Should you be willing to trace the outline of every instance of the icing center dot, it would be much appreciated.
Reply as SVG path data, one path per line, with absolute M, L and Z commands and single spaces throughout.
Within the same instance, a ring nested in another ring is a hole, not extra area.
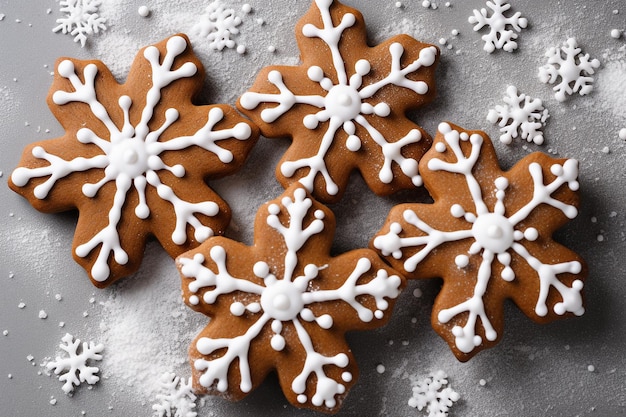
M 337 117 L 344 122 L 352 120 L 361 112 L 361 99 L 357 90 L 349 86 L 343 85 L 336 85 L 331 88 L 325 99 L 325 109 L 329 112 L 331 117 Z
M 510 248 L 514 241 L 514 231 L 513 227 L 506 217 L 495 213 L 488 213 L 479 216 L 474 223 L 472 229 L 473 235 L 477 243 L 483 248 L 497 254 L 505 252 Z
M 148 168 L 148 155 L 145 149 L 145 144 L 139 140 L 129 138 L 113 144 L 110 155 L 110 169 L 114 170 L 116 175 L 127 174 L 131 179 L 144 174 Z
M 265 289 L 261 296 L 261 304 L 263 311 L 274 319 L 282 321 L 294 320 L 304 307 L 304 303 L 302 299 L 302 293 L 291 281 L 278 281 Z

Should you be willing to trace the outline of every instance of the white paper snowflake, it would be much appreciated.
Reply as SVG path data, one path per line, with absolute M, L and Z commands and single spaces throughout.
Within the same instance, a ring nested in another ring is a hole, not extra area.
M 91 342 L 84 342 L 80 353 L 79 354 L 80 339 L 75 340 L 71 334 L 67 333 L 62 339 L 63 343 L 59 345 L 60 349 L 67 353 L 67 357 L 63 357 L 57 356 L 55 360 L 47 363 L 45 367 L 49 370 L 53 370 L 56 375 L 60 375 L 59 380 L 64 383 L 62 389 L 67 394 L 73 391 L 75 386 L 79 386 L 82 381 L 92 385 L 99 381 L 100 377 L 96 375 L 99 371 L 99 367 L 88 366 L 88 361 L 100 361 L 102 357 L 101 353 L 104 349 L 104 345 Z
M 69 34 L 74 36 L 74 42 L 80 42 L 84 48 L 88 35 L 97 34 L 101 30 L 106 30 L 106 19 L 98 15 L 98 9 L 101 4 L 101 0 L 60 0 L 60 12 L 65 14 L 65 16 L 56 20 L 57 26 L 52 30 L 55 32 L 62 31 L 63 34 Z
M 191 31 L 210 41 L 209 46 L 211 49 L 220 51 L 225 48 L 235 48 L 238 44 L 230 37 L 239 34 L 239 27 L 242 23 L 241 19 L 232 8 L 228 8 L 219 0 L 215 0 L 208 5 L 204 13 L 200 16 L 199 21 L 192 27 Z
M 403 280 L 390 269 L 370 250 L 353 251 L 336 257 L 329 256 L 334 225 L 332 212 L 310 198 L 299 184 L 287 190 L 283 197 L 263 207 L 257 216 L 255 232 L 255 246 L 246 247 L 237 242 L 222 238 L 211 239 L 199 248 L 176 259 L 184 282 L 185 300 L 191 307 L 212 317 L 211 321 L 194 343 L 191 354 L 199 384 L 209 392 L 219 394 L 228 393 L 229 398 L 241 398 L 258 385 L 272 367 L 276 368 L 287 399 L 296 405 L 328 412 L 337 410 L 348 389 L 354 382 L 356 366 L 342 334 L 348 330 L 373 328 L 381 325 L 403 285 Z
M 177 376 L 173 373 L 168 372 L 163 374 L 159 382 L 160 383 L 161 393 L 157 394 L 156 398 L 159 403 L 152 406 L 155 417 L 197 417 L 197 412 L 195 411 L 197 398 L 193 391 L 191 379 L 185 381 L 185 379 Z
M 518 36 L 516 32 L 521 32 L 522 29 L 527 27 L 528 22 L 526 18 L 521 17 L 520 11 L 508 18 L 503 14 L 512 7 L 504 0 L 493 0 L 486 3 L 493 12 L 490 17 L 485 7 L 479 10 L 473 10 L 474 15 L 468 18 L 469 23 L 474 24 L 474 31 L 478 31 L 484 27 L 489 27 L 490 31 L 481 38 L 486 42 L 483 48 L 486 52 L 491 53 L 496 49 L 502 49 L 510 53 L 518 47 L 516 40 Z
M 456 348 L 455 354 L 464 361 L 476 353 L 476 348 L 495 343 L 503 325 L 499 319 L 497 330 L 492 323 L 493 317 L 502 317 L 502 303 L 507 296 L 490 294 L 489 287 L 512 283 L 537 298 L 536 303 L 521 307 L 528 316 L 551 319 L 570 313 L 580 317 L 584 312 L 582 292 L 584 277 L 582 259 L 551 240 L 551 234 L 556 227 L 548 222 L 564 222 L 577 216 L 575 193 L 578 189 L 578 161 L 571 159 L 555 162 L 542 154 L 532 154 L 506 174 L 499 169 L 493 146 L 479 133 L 470 133 L 442 122 L 433 148 L 427 156 L 429 179 L 425 185 L 437 197 L 434 204 L 409 204 L 395 207 L 389 217 L 387 232 L 378 234 L 372 243 L 392 264 L 412 278 L 428 278 L 441 272 L 445 283 L 442 295 L 449 296 L 452 291 L 456 295 L 433 310 L 437 331 Z M 450 193 L 448 188 L 442 188 L 443 178 L 455 181 L 457 193 Z M 456 269 L 442 268 L 437 273 L 432 269 L 451 262 L 456 265 Z M 523 186 L 533 187 L 529 196 L 520 191 Z M 430 268 L 422 266 L 428 258 Z M 503 297 L 495 302 L 491 297 Z
M 544 140 L 542 129 L 549 116 L 548 110 L 543 107 L 543 102 L 539 99 L 534 99 L 522 93 L 518 93 L 516 86 L 509 86 L 503 99 L 505 106 L 496 105 L 495 108 L 490 110 L 487 116 L 487 120 L 494 124 L 499 122 L 501 132 L 500 141 L 505 144 L 511 144 L 513 139 L 519 136 L 520 134 L 521 138 L 539 145 L 543 144 Z
M 408 400 L 408 405 L 421 411 L 425 408 L 428 413 L 428 417 L 446 417 L 453 404 L 460 399 L 460 395 L 450 387 L 448 387 L 447 374 L 443 371 L 439 370 L 435 374 L 414 383 L 412 390 L 412 397 Z
M 548 59 L 548 63 L 539 68 L 539 79 L 544 83 L 555 84 L 560 76 L 560 82 L 553 87 L 556 99 L 561 102 L 565 101 L 567 96 L 577 92 L 581 95 L 589 94 L 593 89 L 594 78 L 592 76 L 601 65 L 599 60 L 595 59 L 591 59 L 589 54 L 582 54 L 582 49 L 578 47 L 577 42 L 575 38 L 568 38 L 562 47 L 553 47 L 547 50 L 545 55 Z

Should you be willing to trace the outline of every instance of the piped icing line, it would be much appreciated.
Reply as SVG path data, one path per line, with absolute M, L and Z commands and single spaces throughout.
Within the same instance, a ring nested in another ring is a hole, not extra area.
M 223 394 L 231 389 L 227 372 L 237 358 L 240 372 L 238 389 L 245 395 L 257 383 L 250 379 L 255 362 L 251 354 L 251 345 L 268 343 L 271 350 L 277 354 L 302 349 L 305 353 L 304 363 L 290 385 L 292 393 L 287 395 L 295 405 L 332 411 L 341 404 L 339 399 L 346 391 L 353 378 L 351 359 L 347 352 L 338 352 L 328 355 L 322 340 L 317 339 L 306 329 L 312 324 L 322 331 L 329 330 L 328 337 L 333 337 L 335 326 L 346 326 L 337 320 L 335 309 L 338 302 L 354 312 L 354 319 L 362 325 L 374 324 L 385 317 L 403 284 L 402 278 L 392 273 L 376 257 L 364 256 L 334 261 L 331 257 L 321 264 L 309 262 L 307 245 L 326 234 L 332 220 L 321 206 L 310 197 L 301 185 L 289 188 L 282 197 L 268 204 L 258 214 L 257 221 L 267 233 L 257 245 L 247 250 L 229 246 L 233 242 L 222 238 L 209 240 L 197 250 L 179 257 L 177 262 L 182 276 L 186 302 L 195 309 L 210 315 L 213 307 L 226 297 L 228 308 L 220 318 L 223 323 L 230 318 L 248 320 L 249 326 L 242 335 L 227 337 L 199 337 L 194 345 L 201 357 L 193 359 L 194 369 L 200 373 L 198 383 L 207 390 Z M 249 252 L 250 258 L 244 261 L 243 273 L 233 273 L 228 259 L 233 250 L 238 253 L 237 258 L 241 259 L 242 251 Z M 268 246 L 281 253 L 281 245 L 286 250 L 279 259 L 263 250 Z M 334 367 L 342 370 L 339 379 L 329 369 Z M 346 269 L 346 276 L 339 276 L 338 265 Z M 213 328 L 211 334 L 220 333 L 218 329 Z M 327 242 L 324 246 L 328 251 L 331 245 Z M 223 354 L 214 354 L 223 349 Z M 280 375 L 280 364 L 276 366 Z
M 357 19 L 353 13 L 345 12 L 335 27 L 332 8 L 339 7 L 338 1 L 316 0 L 315 4 L 321 16 L 322 28 L 310 23 L 303 24 L 302 33 L 305 37 L 319 39 L 329 48 L 332 65 L 331 73 L 327 73 L 320 66 L 312 65 L 306 68 L 306 78 L 301 81 L 306 85 L 317 84 L 324 93 L 320 94 L 299 93 L 302 87 L 298 85 L 289 86 L 285 84 L 284 69 L 275 69 L 268 71 L 267 80 L 276 89 L 272 91 L 248 91 L 241 96 L 239 103 L 241 108 L 252 112 L 260 106 L 265 105 L 259 113 L 261 122 L 268 124 L 275 123 L 297 106 L 307 106 L 309 112 L 302 120 L 302 126 L 311 131 L 321 130 L 317 150 L 313 155 L 297 159 L 287 159 L 281 163 L 280 172 L 284 177 L 298 179 L 311 193 L 316 179 L 321 176 L 325 184 L 325 192 L 331 199 L 340 193 L 338 182 L 331 174 L 328 164 L 329 150 L 339 135 L 345 134 L 347 138 L 345 144 L 346 152 L 356 154 L 363 148 L 364 140 L 378 147 L 382 160 L 378 175 L 380 183 L 388 185 L 395 179 L 391 168 L 397 163 L 402 174 L 410 178 L 413 185 L 419 187 L 422 183 L 416 160 L 403 156 L 402 151 L 422 140 L 422 133 L 417 129 L 412 129 L 401 138 L 390 137 L 379 127 L 383 120 L 398 113 L 393 108 L 393 104 L 377 99 L 378 92 L 390 86 L 401 88 L 419 96 L 427 95 L 432 88 L 427 81 L 413 80 L 408 77 L 436 64 L 439 52 L 435 46 L 424 46 L 419 52 L 417 59 L 403 66 L 402 58 L 405 54 L 405 46 L 399 42 L 392 42 L 388 48 L 390 67 L 382 70 L 389 72 L 383 79 L 365 84 L 364 79 L 375 69 L 370 61 L 364 58 L 357 60 L 352 68 L 347 68 L 348 64 L 344 58 L 344 47 L 341 42 L 345 31 L 354 27 Z M 359 126 L 365 130 L 364 134 L 356 134 Z
M 35 198 L 45 200 L 58 181 L 75 173 L 98 169 L 103 173 L 98 182 L 82 184 L 81 194 L 88 198 L 96 198 L 104 186 L 111 182 L 115 184 L 115 192 L 108 214 L 109 223 L 86 242 L 77 244 L 75 255 L 84 259 L 95 250 L 99 250 L 90 271 L 91 277 L 97 282 L 106 282 L 110 276 L 110 258 L 119 265 L 125 265 L 129 259 L 123 247 L 118 228 L 129 191 L 136 194 L 138 202 L 133 211 L 137 219 L 146 220 L 152 215 L 147 196 L 148 187 L 152 187 L 159 198 L 171 205 L 175 222 L 170 239 L 176 246 L 189 243 L 187 227 L 192 226 L 195 241 L 202 242 L 217 232 L 201 216 L 212 218 L 220 214 L 220 207 L 215 201 L 190 202 L 181 197 L 164 178 L 166 172 L 184 180 L 190 167 L 179 164 L 169 165 L 164 162 L 164 156 L 196 147 L 215 155 L 223 165 L 234 163 L 233 151 L 220 146 L 219 141 L 234 139 L 254 142 L 255 134 L 249 124 L 242 121 L 229 128 L 216 128 L 218 124 L 230 119 L 221 107 L 208 107 L 206 123 L 191 135 L 172 137 L 162 142 L 162 136 L 169 134 L 182 115 L 176 107 L 165 108 L 163 121 L 160 126 L 150 127 L 157 107 L 164 102 L 163 90 L 177 81 L 196 76 L 199 67 L 192 61 L 177 63 L 189 47 L 187 39 L 177 35 L 167 39 L 164 54 L 155 46 L 146 47 L 142 56 L 149 64 L 150 71 L 148 75 L 151 84 L 145 95 L 145 103 L 138 123 L 132 124 L 130 112 L 134 99 L 127 95 L 120 96 L 117 102 L 123 116 L 121 126 L 117 126 L 96 94 L 98 66 L 90 62 L 80 71 L 69 58 L 58 63 L 57 72 L 59 77 L 68 81 L 74 91 L 57 90 L 51 95 L 54 105 L 62 106 L 72 103 L 82 103 L 88 106 L 93 117 L 106 128 L 106 137 L 100 137 L 90 127 L 90 122 L 76 132 L 74 139 L 79 149 L 81 144 L 96 147 L 103 153 L 89 158 L 79 156 L 69 160 L 47 152 L 44 145 L 33 147 L 32 156 L 36 159 L 45 160 L 49 165 L 33 168 L 19 167 L 12 173 L 11 180 L 16 187 L 24 187 L 32 179 L 47 178 L 33 189 Z
M 467 355 L 484 342 L 478 332 L 479 320 L 488 341 L 495 341 L 498 335 L 485 310 L 484 298 L 490 282 L 495 279 L 493 275 L 494 261 L 502 266 L 501 279 L 507 282 L 514 281 L 517 277 L 511 265 L 511 254 L 515 253 L 535 271 L 539 284 L 539 292 L 534 314 L 540 317 L 548 316 L 549 308 L 546 303 L 550 289 L 556 290 L 562 300 L 552 306 L 552 312 L 559 316 L 568 313 L 581 316 L 584 312 L 582 295 L 583 281 L 575 278 L 569 287 L 558 278 L 562 274 L 581 274 L 583 267 L 578 260 L 548 264 L 533 256 L 524 242 L 533 242 L 541 238 L 537 229 L 527 224 L 530 215 L 537 212 L 540 206 L 551 206 L 569 219 L 575 218 L 578 212 L 576 207 L 553 196 L 565 186 L 571 193 L 579 190 L 577 160 L 570 159 L 552 165 L 549 169 L 554 178 L 547 184 L 541 164 L 534 162 L 528 164 L 527 171 L 532 180 L 533 191 L 529 200 L 514 212 L 507 209 L 505 199 L 510 186 L 508 178 L 501 176 L 496 178 L 492 189 L 495 196 L 495 202 L 491 210 L 483 196 L 484 189 L 474 173 L 482 167 L 478 167 L 484 141 L 482 135 L 456 130 L 445 122 L 438 126 L 444 141 L 436 143 L 431 152 L 439 155 L 451 151 L 455 161 L 434 157 L 428 160 L 428 169 L 433 172 L 443 172 L 462 176 L 474 207 L 464 207 L 459 204 L 451 204 L 449 215 L 464 222 L 467 227 L 454 230 L 439 230 L 420 217 L 418 204 L 404 208 L 401 215 L 404 223 L 391 222 L 387 233 L 377 235 L 371 244 L 384 255 L 401 261 L 404 269 L 410 274 L 416 271 L 419 265 L 436 250 L 457 242 L 468 242 L 470 246 L 466 253 L 458 253 L 454 261 L 459 271 L 466 271 L 472 257 L 479 256 L 480 260 L 472 295 L 464 302 L 439 311 L 436 317 L 440 323 L 445 324 L 465 313 L 469 314 L 463 320 L 465 325 L 454 325 L 451 330 L 455 338 L 456 349 Z M 412 255 L 406 255 L 404 250 L 409 250 Z M 420 231 L 415 236 L 411 230 Z

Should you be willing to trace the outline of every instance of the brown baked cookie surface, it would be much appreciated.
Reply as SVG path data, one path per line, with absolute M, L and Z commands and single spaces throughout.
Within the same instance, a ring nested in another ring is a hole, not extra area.
M 195 56 L 185 35 L 176 35 L 138 52 L 125 84 L 119 84 L 102 62 L 62 58 L 57 61 L 54 80 L 48 96 L 48 105 L 65 130 L 63 137 L 30 144 L 25 150 L 22 159 L 9 180 L 9 187 L 28 199 L 36 209 L 45 212 L 57 212 L 77 209 L 79 213 L 73 247 L 74 259 L 86 269 L 94 285 L 103 287 L 138 270 L 148 237 L 155 236 L 170 255 L 174 257 L 194 247 L 211 236 L 223 233 L 230 219 L 230 210 L 226 203 L 206 185 L 205 179 L 223 176 L 240 168 L 258 137 L 258 129 L 227 105 L 195 105 L 192 101 L 202 87 L 204 75 L 202 64 Z
M 527 316 L 540 323 L 546 323 L 563 316 L 581 316 L 584 312 L 582 289 L 587 272 L 584 262 L 578 255 L 551 239 L 555 231 L 578 215 L 578 162 L 573 159 L 555 159 L 540 153 L 528 155 L 507 172 L 501 170 L 491 141 L 484 132 L 467 130 L 442 122 L 431 150 L 425 155 L 420 164 L 424 184 L 434 199 L 434 204 L 402 204 L 392 209 L 383 228 L 371 242 L 371 246 L 380 252 L 391 265 L 410 279 L 443 277 L 443 285 L 435 303 L 431 320 L 434 328 L 448 343 L 459 360 L 466 361 L 481 350 L 495 345 L 502 336 L 504 324 L 503 302 L 510 298 Z
M 276 174 L 284 188 L 299 180 L 319 201 L 327 203 L 337 202 L 345 191 L 351 171 L 358 170 L 370 188 L 378 195 L 388 195 L 398 190 L 420 186 L 422 182 L 417 164 L 432 142 L 426 132 L 407 118 L 406 113 L 432 101 L 435 96 L 435 71 L 439 58 L 439 50 L 434 46 L 419 42 L 407 35 L 399 35 L 373 47 L 368 46 L 365 22 L 360 12 L 333 0 L 316 0 L 296 26 L 296 37 L 301 53 L 302 64 L 298 66 L 273 66 L 262 69 L 250 90 L 242 95 L 237 104 L 239 109 L 253 120 L 267 137 L 291 137 L 293 141 L 277 167 Z
M 294 184 L 279 198 L 263 205 L 257 213 L 254 232 L 254 245 L 250 246 L 222 237 L 212 237 L 199 247 L 177 258 L 177 265 L 181 273 L 184 299 L 190 307 L 210 317 L 210 322 L 191 345 L 190 352 L 194 388 L 200 392 L 221 395 L 232 400 L 239 400 L 259 386 L 269 372 L 276 371 L 283 393 L 291 404 L 329 413 L 338 411 L 351 386 L 357 381 L 358 369 L 344 335 L 346 331 L 373 329 L 385 324 L 405 281 L 370 249 L 358 249 L 332 258 L 330 253 L 336 223 L 332 211 L 314 200 L 300 184 Z

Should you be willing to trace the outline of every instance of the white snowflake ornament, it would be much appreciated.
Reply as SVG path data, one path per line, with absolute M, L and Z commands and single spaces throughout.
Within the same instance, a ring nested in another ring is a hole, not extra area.
M 101 4 L 101 0 L 61 0 L 59 3 L 61 13 L 65 13 L 64 17 L 57 19 L 58 26 L 53 28 L 53 32 L 61 31 L 64 34 L 69 34 L 74 36 L 74 42 L 80 42 L 82 48 L 85 46 L 87 39 L 89 35 L 96 34 L 107 29 L 105 18 L 99 16 L 98 11 Z
M 213 235 L 223 233 L 230 219 L 230 207 L 205 183 L 206 179 L 231 173 L 241 166 L 258 137 L 258 130 L 228 105 L 195 105 L 191 100 L 202 87 L 204 75 L 202 64 L 195 56 L 185 35 L 175 35 L 157 44 L 145 48 L 137 55 L 125 84 L 119 84 L 101 61 L 85 61 L 63 58 L 58 61 L 54 81 L 48 97 L 48 106 L 66 130 L 64 136 L 31 144 L 25 150 L 19 165 L 10 176 L 10 187 L 28 199 L 33 206 L 44 212 L 56 212 L 77 209 L 79 213 L 74 242 L 74 259 L 86 269 L 94 285 L 103 287 L 138 270 L 148 238 L 154 236 L 172 257 L 189 250 Z
M 539 99 L 534 99 L 522 93 L 518 93 L 516 86 L 509 86 L 506 91 L 506 95 L 503 99 L 506 105 L 496 105 L 495 108 L 490 110 L 487 116 L 487 120 L 494 124 L 499 123 L 501 133 L 500 141 L 505 144 L 511 144 L 513 140 L 519 136 L 529 142 L 533 142 L 538 145 L 543 144 L 544 140 L 543 132 L 541 130 L 549 116 L 548 110 L 543 107 L 543 102 Z
M 514 51 L 518 46 L 516 40 L 518 37 L 517 33 L 527 27 L 528 23 L 527 19 L 522 17 L 520 12 L 516 12 L 513 16 L 508 17 L 503 14 L 512 7 L 504 0 L 493 0 L 486 3 L 487 7 L 493 11 L 489 16 L 487 9 L 474 10 L 473 15 L 468 18 L 469 23 L 474 24 L 474 31 L 478 31 L 485 27 L 489 27 L 489 32 L 481 37 L 485 43 L 483 48 L 486 52 L 491 53 L 498 49 L 502 49 L 508 52 Z
M 156 395 L 156 398 L 159 403 L 153 405 L 154 417 L 197 417 L 196 404 L 197 398 L 193 391 L 191 379 L 185 380 L 185 378 L 178 377 L 174 373 L 166 372 L 162 376 L 159 382 L 160 384 L 161 392 Z
M 592 76 L 601 65 L 599 60 L 595 59 L 590 59 L 590 54 L 583 54 L 575 38 L 568 38 L 562 47 L 553 47 L 547 50 L 545 55 L 548 59 L 548 63 L 539 68 L 539 78 L 543 83 L 554 84 L 555 98 L 562 103 L 566 100 L 567 96 L 576 93 L 583 95 L 589 94 L 593 89 L 594 78 Z
M 270 371 L 276 371 L 285 396 L 293 405 L 325 412 L 337 412 L 350 387 L 356 382 L 357 367 L 343 334 L 347 331 L 371 329 L 384 325 L 396 299 L 404 285 L 404 280 L 378 258 L 374 251 L 364 249 L 356 250 L 334 257 L 330 256 L 335 224 L 332 211 L 311 198 L 302 185 L 294 184 L 281 197 L 262 206 L 255 221 L 255 244 L 250 247 L 222 237 L 211 238 L 197 249 L 180 256 L 176 261 L 182 276 L 185 302 L 192 308 L 211 317 L 211 321 L 195 340 L 190 348 L 194 386 L 202 392 L 220 395 L 230 399 L 241 399 L 259 385 Z
M 230 49 L 235 48 L 237 44 L 232 36 L 239 34 L 239 27 L 242 23 L 241 17 L 237 16 L 235 10 L 224 5 L 221 0 L 213 0 L 207 7 L 204 13 L 200 15 L 199 20 L 192 28 L 192 32 L 198 34 L 209 41 L 209 47 L 214 50 L 219 51 L 223 50 L 225 47 Z
M 447 417 L 450 409 L 461 397 L 458 393 L 448 386 L 448 377 L 444 371 L 440 370 L 432 375 L 419 381 L 415 382 L 412 388 L 412 397 L 408 400 L 408 405 L 421 411 L 425 408 L 428 413 L 428 417 Z
M 54 360 L 47 363 L 45 367 L 49 370 L 53 370 L 56 375 L 59 375 L 59 380 L 64 383 L 62 388 L 66 395 L 70 393 L 83 382 L 92 385 L 98 382 L 100 378 L 97 374 L 100 368 L 87 365 L 91 361 L 99 361 L 103 358 L 101 354 L 104 349 L 104 345 L 91 342 L 84 342 L 81 349 L 79 348 L 81 343 L 79 339 L 74 340 L 74 337 L 68 333 L 62 339 L 63 343 L 59 345 L 60 349 L 67 353 L 66 357 L 59 356 Z
M 546 323 L 564 316 L 581 316 L 584 312 L 582 289 L 587 272 L 582 258 L 552 239 L 553 232 L 578 215 L 578 161 L 571 159 L 554 159 L 537 152 L 526 157 L 507 172 L 501 171 L 492 142 L 483 132 L 465 130 L 447 123 L 441 123 L 432 148 L 421 162 L 425 185 L 434 200 L 433 204 L 402 204 L 392 209 L 383 228 L 371 242 L 390 264 L 410 279 L 442 278 L 444 283 L 433 308 L 432 325 L 447 342 L 459 360 L 466 361 L 481 350 L 495 345 L 501 337 L 504 326 L 504 300 L 511 299 L 527 316 L 540 323 Z

